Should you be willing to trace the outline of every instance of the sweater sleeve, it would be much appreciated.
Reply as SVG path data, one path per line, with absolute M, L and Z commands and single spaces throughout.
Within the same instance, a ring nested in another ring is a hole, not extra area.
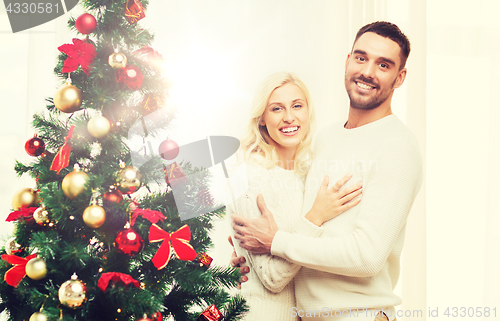
M 276 293 L 282 291 L 285 287 L 294 277 L 297 274 L 301 267 L 300 265 L 292 263 L 281 257 L 269 254 L 257 254 L 249 252 L 235 244 L 238 255 L 245 257 L 250 264 L 250 268 L 254 270 L 263 285 L 270 291 Z M 249 192 L 236 201 L 237 214 L 248 217 L 259 217 L 261 214 L 256 204 L 256 195 L 253 195 L 254 193 Z M 234 211 L 234 207 L 228 204 L 227 211 L 229 217 Z
M 313 269 L 346 276 L 363 277 L 376 275 L 383 267 L 401 232 L 404 227 L 413 202 L 422 184 L 422 161 L 418 147 L 413 140 L 408 138 L 389 141 L 386 145 L 381 147 L 376 158 L 376 167 L 371 169 L 364 178 L 364 188 L 362 200 L 359 205 L 359 211 L 354 228 L 351 232 L 341 236 L 330 237 L 324 233 L 319 237 L 306 233 L 293 234 L 279 231 L 273 240 L 271 253 L 298 264 Z M 335 219 L 327 223 L 335 225 Z

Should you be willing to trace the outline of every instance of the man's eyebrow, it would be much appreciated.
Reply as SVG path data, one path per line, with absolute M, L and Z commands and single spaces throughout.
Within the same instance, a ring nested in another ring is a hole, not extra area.
M 396 65 L 395 61 L 389 58 L 385 57 L 379 57 L 378 59 L 387 63 L 394 65 Z M 357 49 L 352 52 L 355 54 L 367 55 L 366 51 L 358 49 Z
M 362 50 L 358 49 L 357 49 L 353 51 L 353 53 L 358 54 L 366 55 L 366 52 Z
M 396 65 L 396 63 L 392 59 L 384 57 L 380 57 L 379 60 L 381 60 L 392 65 Z

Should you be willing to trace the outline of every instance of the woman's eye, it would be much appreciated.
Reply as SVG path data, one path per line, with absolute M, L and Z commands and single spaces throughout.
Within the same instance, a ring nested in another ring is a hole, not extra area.
M 271 110 L 274 111 L 278 111 L 282 109 L 281 107 L 275 107 Z
M 292 107 L 296 108 L 300 108 L 303 106 L 299 104 L 296 104 Z

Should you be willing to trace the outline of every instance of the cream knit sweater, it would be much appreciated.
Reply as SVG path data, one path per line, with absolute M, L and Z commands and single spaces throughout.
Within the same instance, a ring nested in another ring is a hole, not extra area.
M 318 227 L 301 217 L 296 225 L 296 235 L 281 229 L 275 236 L 272 244 L 271 253 L 302 266 L 295 279 L 297 307 L 292 313 L 303 316 L 302 320 L 375 320 L 372 315 L 366 316 L 367 309 L 380 309 L 389 310 L 390 320 L 394 318 L 394 305 L 401 304 L 401 299 L 393 293 L 400 271 L 400 256 L 404 241 L 407 217 L 422 182 L 422 161 L 417 142 L 414 136 L 396 116 L 392 115 L 354 129 L 345 129 L 342 123 L 331 125 L 317 134 L 314 150 L 314 161 L 306 180 L 303 215 L 311 208 L 323 178 L 327 173 L 331 185 L 349 172 L 354 176 L 347 184 L 363 183 L 363 194 L 360 204 Z M 336 318 L 331 316 L 340 316 L 343 311 L 344 318 Z M 316 318 L 311 317 L 315 309 Z M 358 308 L 359 313 L 351 314 Z M 348 317 L 346 311 L 351 311 Z
M 278 321 L 299 320 L 291 316 L 290 309 L 296 306 L 294 290 L 293 279 L 301 267 L 272 254 L 256 254 L 250 253 L 235 244 L 238 254 L 245 256 L 250 270 L 248 281 L 241 284 L 241 292 L 251 309 L 244 319 L 246 321 Z M 294 224 L 300 217 L 303 204 L 304 180 L 292 170 L 286 170 L 276 166 L 269 170 L 262 167 L 247 164 L 248 182 L 248 191 L 236 201 L 235 206 L 231 204 L 227 206 L 227 213 L 230 222 L 230 215 L 234 212 L 247 217 L 259 217 L 261 214 L 257 206 L 256 198 L 259 193 L 263 195 L 266 204 L 273 214 L 280 230 L 293 232 Z

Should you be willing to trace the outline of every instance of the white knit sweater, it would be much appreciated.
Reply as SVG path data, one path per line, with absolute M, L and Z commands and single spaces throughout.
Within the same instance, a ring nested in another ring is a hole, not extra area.
M 271 253 L 302 266 L 295 279 L 296 295 L 298 307 L 294 313 L 305 315 L 301 320 L 369 320 L 373 321 L 374 317 L 361 313 L 361 309 L 388 309 L 394 314 L 394 305 L 401 304 L 401 299 L 392 292 L 399 278 L 401 250 L 403 246 L 408 213 L 422 183 L 422 161 L 417 142 L 414 136 L 396 116 L 392 115 L 355 129 L 345 129 L 342 123 L 331 125 L 317 134 L 314 150 L 314 161 L 306 180 L 303 215 L 311 208 L 325 174 L 329 175 L 330 186 L 349 172 L 354 176 L 347 184 L 363 183 L 363 193 L 361 203 L 318 228 L 304 218 L 299 219 L 295 229 L 299 235 L 283 231 L 277 233 L 272 244 Z M 345 313 L 343 318 L 332 318 L 336 311 L 347 311 L 360 308 L 356 318 Z M 310 318 L 305 314 L 313 315 L 315 309 L 317 318 Z
M 251 309 L 244 319 L 246 321 L 276 321 L 299 320 L 291 316 L 290 309 L 296 306 L 293 279 L 301 267 L 272 254 L 256 254 L 250 253 L 235 244 L 238 254 L 244 256 L 250 269 L 247 282 L 242 283 L 241 293 Z M 269 170 L 262 167 L 247 164 L 248 182 L 248 191 L 236 201 L 235 207 L 231 204 L 227 206 L 227 214 L 230 221 L 230 215 L 234 212 L 247 217 L 259 217 L 261 214 L 257 206 L 256 198 L 259 193 L 263 195 L 267 206 L 273 214 L 280 230 L 293 232 L 294 224 L 300 217 L 303 204 L 304 180 L 292 170 L 286 170 L 276 166 Z

